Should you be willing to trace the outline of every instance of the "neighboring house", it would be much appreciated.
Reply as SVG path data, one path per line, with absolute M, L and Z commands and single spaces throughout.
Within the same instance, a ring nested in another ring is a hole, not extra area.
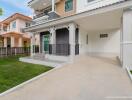
M 75 56 L 75 55 L 86 54 L 97 56 L 114 57 L 118 57 L 123 67 L 132 65 L 132 52 L 131 54 L 132 48 L 132 8 L 131 10 L 132 5 L 132 1 L 130 0 L 52 0 L 52 2 L 49 0 L 31 0 L 33 1 L 29 2 L 29 6 L 33 9 L 34 9 L 36 16 L 34 17 L 32 25 L 26 28 L 25 29 L 26 32 L 32 32 L 31 52 L 31 56 L 35 56 L 36 54 L 34 52 L 35 35 L 38 34 L 40 38 L 40 42 L 39 46 L 40 48 L 39 53 L 41 54 L 45 54 L 46 56 L 45 57 L 49 59 L 56 60 L 73 61 Z
M 29 21 L 33 20 L 29 17 L 18 13 L 16 13 L 6 19 L 0 22 L 0 47 L 20 47 L 29 46 L 30 44 L 30 35 L 28 33 L 24 33 L 22 30 L 22 28 L 24 28 L 28 26 L 29 25 Z

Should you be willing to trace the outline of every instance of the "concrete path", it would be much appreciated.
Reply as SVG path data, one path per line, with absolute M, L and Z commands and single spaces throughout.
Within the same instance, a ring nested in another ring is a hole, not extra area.
M 121 68 L 116 59 L 111 59 L 92 57 L 84 56 L 80 56 L 78 60 L 77 58 L 74 64 L 72 64 L 66 65 L 66 66 L 55 70 L 43 77 L 29 84 L 28 84 L 21 88 L 5 96 L 1 97 L 0 96 L 0 100 L 132 100 L 132 83 L 129 78 L 125 70 Z

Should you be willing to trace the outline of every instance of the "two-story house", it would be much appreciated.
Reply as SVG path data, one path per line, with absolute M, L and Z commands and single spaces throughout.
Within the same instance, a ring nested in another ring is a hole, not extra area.
M 16 13 L 6 19 L 0 22 L 0 46 L 3 47 L 20 47 L 29 46 L 30 44 L 30 35 L 28 33 L 24 33 L 22 30 L 22 28 L 24 28 L 28 26 L 29 25 L 29 21 L 33 20 L 29 17 L 18 13 Z
M 40 38 L 40 43 L 39 45 L 40 49 L 39 54 L 44 54 L 46 58 L 54 60 L 73 61 L 76 55 L 85 54 L 97 56 L 114 57 L 118 57 L 123 67 L 132 65 L 131 64 L 132 60 L 131 50 L 132 51 L 132 16 L 132 1 L 130 0 L 31 0 L 28 5 L 33 9 L 36 15 L 33 20 L 33 21 L 32 25 L 26 28 L 25 29 L 26 32 L 31 32 L 32 34 L 31 49 L 31 56 L 35 56 L 34 49 L 33 47 L 35 39 L 35 35 L 38 34 Z

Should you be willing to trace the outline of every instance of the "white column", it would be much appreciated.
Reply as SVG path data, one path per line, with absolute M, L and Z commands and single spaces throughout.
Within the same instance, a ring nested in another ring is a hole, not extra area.
M 56 11 L 55 10 L 55 0 L 52 0 L 52 12 Z
M 56 32 L 54 28 L 51 28 L 50 31 L 51 36 L 50 37 L 50 44 L 56 44 Z
M 124 69 L 126 67 L 131 67 L 132 65 L 132 20 L 131 22 L 132 15 L 132 11 L 130 10 L 125 10 L 123 14 L 123 26 L 122 41 L 122 55 L 123 65 Z
M 4 47 L 7 47 L 7 37 L 4 37 Z
M 15 47 L 15 39 L 12 35 L 11 38 L 11 47 Z
M 39 36 L 39 53 L 41 53 L 41 48 L 42 50 L 41 45 L 42 47 L 41 43 L 42 41 L 39 33 L 38 32 Z
M 19 39 L 19 47 L 22 47 L 23 45 L 23 41 L 21 36 Z
M 31 40 L 31 57 L 35 54 L 34 50 L 35 40 L 35 35 L 36 34 L 32 33 Z
M 73 62 L 75 55 L 75 33 L 76 27 L 74 23 L 70 23 L 69 26 L 69 36 L 70 50 L 70 58 L 71 62 Z
M 55 54 L 56 52 L 56 44 L 55 46 L 56 42 L 56 32 L 54 28 L 51 28 L 50 31 L 50 35 L 51 33 L 50 38 L 50 43 L 52 46 L 52 53 Z

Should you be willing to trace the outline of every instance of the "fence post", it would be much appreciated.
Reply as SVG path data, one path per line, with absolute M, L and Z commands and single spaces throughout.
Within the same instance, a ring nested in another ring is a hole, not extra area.
M 2 57 L 2 48 L 0 48 L 0 57 Z
M 6 46 L 6 57 L 8 55 L 7 48 Z
M 15 55 L 17 55 L 16 48 L 15 49 Z

